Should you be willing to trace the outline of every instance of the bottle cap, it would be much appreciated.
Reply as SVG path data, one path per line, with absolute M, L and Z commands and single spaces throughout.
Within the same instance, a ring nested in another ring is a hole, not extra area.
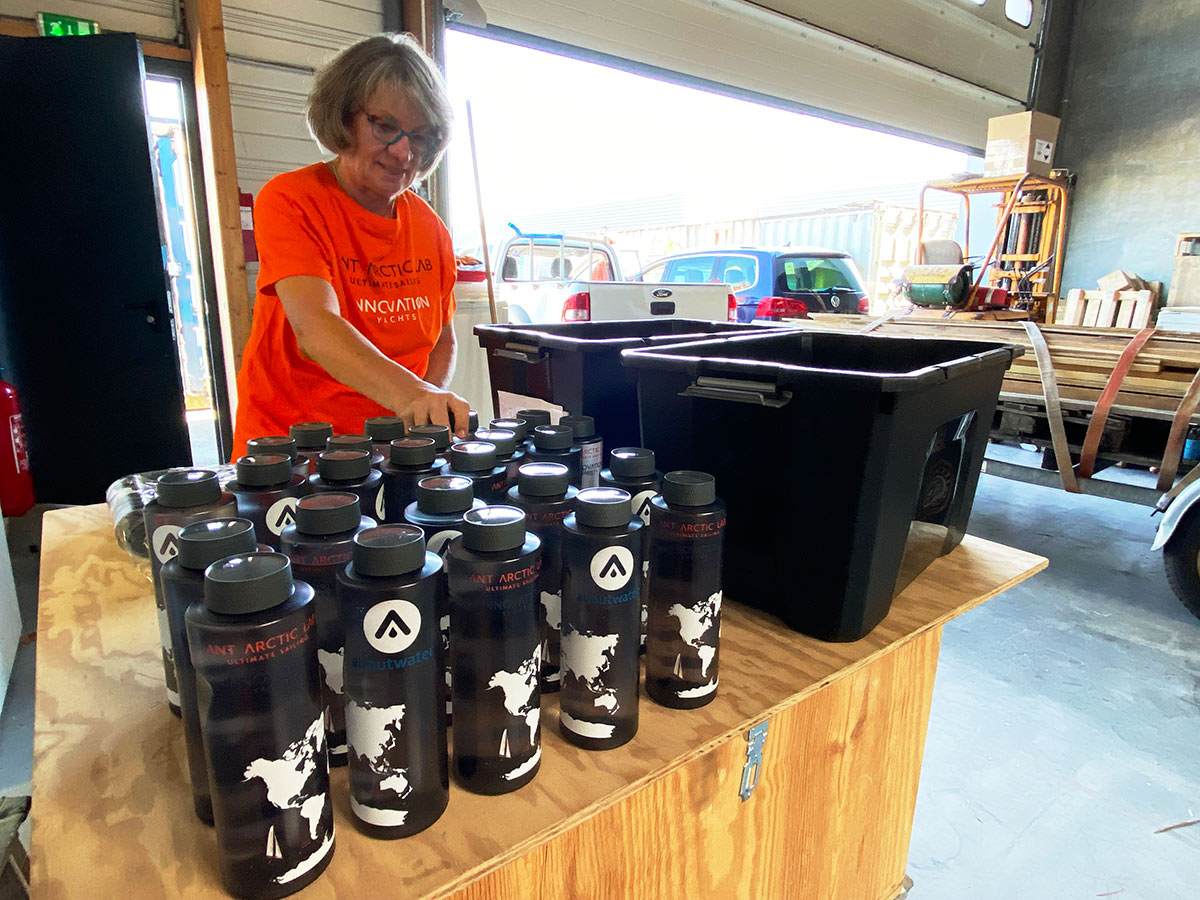
M 361 450 L 371 453 L 373 449 L 372 438 L 366 434 L 345 434 L 328 437 L 326 441 L 325 450 Z
M 402 575 L 421 569 L 425 561 L 425 542 L 423 533 L 420 528 L 407 525 L 387 525 L 362 530 L 354 536 L 352 564 L 358 574 L 375 577 L 386 577 Z
M 558 450 L 571 448 L 573 443 L 573 433 L 571 428 L 567 426 L 538 425 L 533 432 L 533 439 L 535 447 L 539 450 Z
M 496 445 L 485 441 L 467 441 L 453 444 L 450 449 L 449 458 L 452 470 L 465 472 L 477 472 L 488 471 L 496 466 Z
M 205 573 L 204 605 L 211 612 L 229 615 L 253 613 L 269 609 L 286 601 L 292 595 L 293 585 L 290 562 L 286 555 L 276 552 L 251 552 L 222 559 L 210 565 Z
M 539 409 L 526 409 L 516 411 L 515 416 L 526 421 L 528 430 L 532 431 L 536 426 L 551 425 L 551 418 L 549 410 Z
M 490 429 L 504 430 L 513 432 L 516 436 L 518 441 L 522 441 L 526 438 L 529 428 L 529 424 L 524 418 L 499 418 L 491 420 L 490 425 Z
M 364 423 L 364 430 L 374 442 L 388 442 L 406 437 L 406 433 L 403 419 L 399 417 L 385 416 L 367 418 Z
M 515 432 L 498 429 L 480 429 L 474 435 L 476 440 L 494 444 L 497 457 L 505 457 L 510 456 L 516 451 L 517 439 Z
M 390 446 L 390 462 L 396 466 L 430 466 L 436 457 L 437 450 L 434 441 L 429 438 L 421 438 L 404 438 L 391 441 Z
M 479 420 L 478 412 L 471 408 L 468 413 L 468 429 L 470 433 L 474 433 L 478 430 Z
M 283 454 L 288 456 L 293 463 L 299 456 L 296 442 L 291 436 L 265 436 L 252 439 L 247 443 L 247 455 L 270 454 Z
M 414 426 L 407 430 L 407 437 L 423 437 L 433 439 L 436 447 L 439 452 L 448 448 L 451 442 L 448 426 L 427 424 Z
M 534 462 L 521 465 L 518 469 L 518 493 L 528 496 L 541 497 L 561 496 L 567 492 L 569 471 L 566 465 L 549 462 Z
M 564 426 L 570 427 L 573 432 L 573 436 L 575 440 L 592 437 L 596 435 L 594 418 L 590 416 L 584 416 L 565 416 L 560 419 L 558 424 Z
M 157 478 L 157 501 L 160 506 L 175 508 L 186 508 L 206 505 L 220 501 L 222 492 L 216 474 L 207 470 L 186 470 L 165 473 Z
M 612 450 L 610 454 L 610 471 L 612 475 L 621 478 L 639 478 L 653 475 L 655 468 L 655 456 L 653 451 L 643 448 L 625 447 Z
M 322 492 L 298 499 L 295 516 L 295 527 L 298 532 L 311 535 L 330 535 L 353 530 L 360 524 L 362 517 L 359 496 L 348 492 Z
M 325 481 L 354 481 L 366 478 L 371 473 L 370 452 L 362 450 L 325 450 L 318 455 L 317 464 L 318 475 Z
M 461 476 L 431 476 L 418 481 L 416 492 L 416 500 L 419 511 L 438 515 L 462 512 L 471 508 L 474 500 L 472 479 Z
M 292 425 L 289 430 L 290 436 L 295 439 L 298 448 L 311 450 L 325 448 L 326 440 L 333 435 L 333 425 L 327 422 L 305 422 Z
M 280 454 L 263 454 L 240 457 L 236 464 L 236 479 L 239 484 L 246 486 L 267 486 L 283 484 L 289 482 L 293 474 L 291 460 L 288 456 Z
M 609 487 L 595 487 L 582 490 L 577 494 L 576 519 L 580 525 L 599 528 L 609 528 L 629 525 L 632 517 L 632 506 L 630 493 L 621 489 Z
M 525 513 L 516 507 L 496 505 L 471 510 L 465 514 L 462 529 L 463 546 L 467 549 L 482 552 L 492 552 L 520 548 L 526 540 Z
M 219 518 L 190 524 L 182 528 L 178 535 L 178 563 L 183 568 L 202 571 L 215 562 L 226 557 L 255 552 L 257 545 L 253 524 L 250 520 L 242 518 Z
M 669 505 L 695 507 L 710 505 L 716 501 L 715 480 L 710 474 L 688 470 L 677 470 L 666 474 L 662 480 L 661 494 Z

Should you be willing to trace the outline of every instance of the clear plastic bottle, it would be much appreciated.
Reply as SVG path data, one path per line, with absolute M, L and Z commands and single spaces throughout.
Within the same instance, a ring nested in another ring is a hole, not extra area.
M 562 592 L 562 522 L 575 508 L 577 489 L 569 485 L 566 466 L 556 463 L 526 463 L 520 468 L 517 485 L 509 489 L 508 502 L 526 513 L 526 527 L 542 541 L 542 567 L 538 585 L 540 602 L 541 666 L 541 688 L 544 693 L 556 692 L 560 686 L 560 635 Z
M 642 521 L 633 516 L 629 493 L 618 488 L 604 487 L 580 490 L 575 512 L 563 521 L 563 588 L 561 638 L 562 687 L 560 697 L 560 728 L 565 739 L 588 750 L 608 750 L 628 742 L 638 730 Z
M 649 581 L 648 592 L 650 603 L 646 651 L 646 690 L 651 699 L 664 706 L 687 709 L 705 705 L 715 698 L 719 681 L 719 640 L 721 620 L 724 530 L 726 523 L 726 505 L 716 497 L 714 477 L 696 471 L 674 471 L 664 475 L 661 495 L 652 500 Z
M 345 682 L 351 809 L 358 828 L 371 836 L 389 838 L 407 837 L 432 825 L 447 807 L 449 791 L 443 648 L 439 623 L 446 588 L 441 557 L 426 551 L 422 530 L 410 525 L 386 525 L 356 535 L 352 563 L 337 575 L 337 592 L 346 630 Z
M 203 603 L 190 606 L 186 614 L 189 648 L 196 671 L 199 714 L 210 783 L 218 851 L 225 890 L 239 898 L 277 898 L 296 892 L 315 880 L 327 865 L 333 852 L 334 828 L 326 749 L 326 738 L 314 634 L 316 623 L 312 589 L 301 581 L 293 581 L 287 556 L 271 552 L 231 556 L 207 568 Z
M 540 573 L 541 545 L 539 539 L 525 530 L 525 514 L 513 506 L 491 506 L 469 511 L 464 518 L 462 539 L 452 543 L 447 559 L 451 614 L 454 724 L 454 768 L 464 788 L 480 794 L 498 794 L 516 790 L 533 779 L 540 764 L 540 640 L 537 581 Z

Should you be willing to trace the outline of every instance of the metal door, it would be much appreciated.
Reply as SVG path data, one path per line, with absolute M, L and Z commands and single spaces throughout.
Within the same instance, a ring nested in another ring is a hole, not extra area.
M 0 38 L 0 196 L 0 354 L 20 392 L 37 497 L 40 502 L 86 503 L 102 501 L 106 486 L 121 475 L 191 462 L 174 340 L 143 93 L 142 53 L 134 36 L 117 34 L 69 38 Z

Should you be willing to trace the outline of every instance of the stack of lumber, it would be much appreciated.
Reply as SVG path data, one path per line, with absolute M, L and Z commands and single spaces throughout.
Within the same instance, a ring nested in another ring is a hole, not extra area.
M 1200 366 L 1200 336 L 1174 332 L 1159 332 L 1152 336 L 1137 356 L 1117 396 L 1113 409 L 1114 413 L 1170 420 Z M 1053 361 L 1064 407 L 1090 409 L 1096 404 L 1123 349 L 1138 332 L 1128 329 L 1041 326 Z M 1025 347 L 1025 354 L 1015 360 L 1004 381 L 1002 389 L 1004 399 L 1027 398 L 1036 402 L 1042 399 L 1041 383 L 1031 343 L 1020 323 L 916 320 L 907 317 L 884 323 L 871 332 L 875 334 L 992 341 Z M 860 331 L 873 320 L 862 317 L 831 314 L 814 314 L 810 320 L 789 320 L 788 325 L 843 331 Z

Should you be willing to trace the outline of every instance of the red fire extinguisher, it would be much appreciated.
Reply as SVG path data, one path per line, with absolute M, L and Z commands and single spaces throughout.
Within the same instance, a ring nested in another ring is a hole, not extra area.
M 34 504 L 33 484 L 23 425 L 15 387 L 6 381 L 0 380 L 0 421 L 4 433 L 0 435 L 0 508 L 5 517 L 24 515 Z M 3 375 L 3 368 L 0 368 L 0 379 Z

